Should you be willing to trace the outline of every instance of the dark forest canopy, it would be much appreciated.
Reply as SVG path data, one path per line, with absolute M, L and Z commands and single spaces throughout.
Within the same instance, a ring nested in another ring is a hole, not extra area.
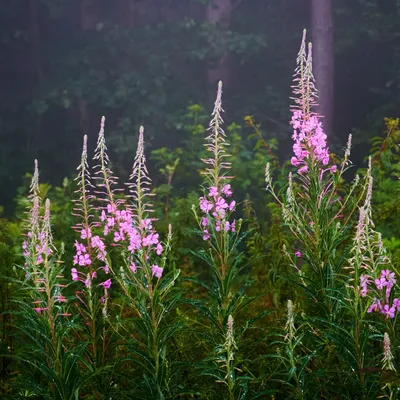
M 33 159 L 39 158 L 44 173 L 42 180 L 59 184 L 63 177 L 73 175 L 83 134 L 89 134 L 90 147 L 94 145 L 100 117 L 106 114 L 109 148 L 117 155 L 115 168 L 122 174 L 130 168 L 139 125 L 145 126 L 149 151 L 165 146 L 172 148 L 181 147 L 186 135 L 183 121 L 188 105 L 199 104 L 211 111 L 216 79 L 224 80 L 225 120 L 242 124 L 245 115 L 252 115 L 261 125 L 266 138 L 278 138 L 280 156 L 290 153 L 289 102 L 292 71 L 303 28 L 316 31 L 315 2 L 303 0 L 216 0 L 216 7 L 206 0 L 1 0 L 0 13 L 1 78 L 0 121 L 0 202 L 10 214 L 17 187 L 25 172 L 31 170 Z M 361 145 L 382 131 L 384 116 L 398 116 L 400 101 L 399 1 L 394 0 L 320 0 L 332 11 L 334 75 L 333 126 L 330 142 L 331 147 L 341 148 L 349 132 L 356 129 L 355 142 Z

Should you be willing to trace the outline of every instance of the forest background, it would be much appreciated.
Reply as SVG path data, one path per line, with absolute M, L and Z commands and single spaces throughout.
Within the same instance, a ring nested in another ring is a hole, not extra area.
M 28 191 L 35 159 L 39 160 L 41 198 L 51 197 L 52 227 L 56 246 L 66 245 L 63 261 L 68 279 L 71 275 L 75 234 L 71 228 L 76 223 L 72 208 L 76 187 L 75 179 L 83 135 L 88 135 L 88 154 L 95 150 L 101 115 L 105 115 L 107 143 L 113 171 L 126 183 L 129 176 L 138 141 L 139 126 L 145 126 L 147 164 L 151 178 L 158 232 L 165 237 L 170 223 L 174 228 L 174 247 L 169 260 L 174 269 L 182 270 L 182 286 L 192 288 L 185 280 L 194 276 L 207 282 L 207 266 L 192 255 L 203 245 L 190 235 L 193 229 L 192 205 L 198 202 L 205 151 L 203 145 L 213 106 L 218 81 L 223 80 L 223 101 L 225 128 L 230 146 L 235 198 L 240 200 L 234 215 L 243 218 L 243 228 L 248 234 L 239 245 L 247 266 L 240 278 L 253 277 L 252 294 L 263 296 L 255 303 L 256 310 L 267 310 L 280 318 L 286 311 L 286 301 L 295 294 L 286 279 L 294 268 L 282 252 L 283 245 L 298 258 L 298 241 L 283 227 L 281 210 L 265 188 L 265 165 L 269 162 L 275 179 L 281 187 L 286 184 L 292 155 L 292 129 L 289 123 L 294 63 L 305 27 L 313 44 L 314 75 L 319 92 L 318 107 L 331 151 L 340 155 L 350 132 L 353 138 L 352 162 L 355 166 L 344 174 L 350 181 L 357 172 L 366 177 L 367 156 L 371 156 L 374 178 L 373 219 L 396 266 L 400 259 L 400 231 L 398 225 L 399 128 L 400 84 L 400 1 L 393 0 L 101 0 L 1 0 L 0 5 L 0 45 L 3 56 L 1 65 L 0 140 L 0 272 L 3 277 L 13 275 L 15 265 L 23 265 L 21 245 Z M 8 319 L 6 315 L 2 320 L 1 354 L 13 351 Z M 8 309 L 12 295 L 9 282 L 0 280 L 1 312 Z M 13 365 L 8 357 L 2 357 L 1 371 L 6 393 Z
M 246 150 L 252 151 L 254 142 L 247 140 L 253 129 L 245 127 L 244 116 L 251 116 L 261 126 L 265 140 L 272 141 L 278 157 L 285 160 L 290 153 L 289 100 L 294 61 L 303 28 L 308 28 L 314 45 L 314 70 L 320 94 L 321 109 L 331 148 L 340 149 L 350 132 L 354 132 L 355 162 L 361 166 L 370 139 L 384 131 L 384 117 L 397 117 L 399 106 L 400 62 L 399 31 L 399 2 L 395 0 L 343 0 L 325 1 L 287 0 L 277 1 L 255 0 L 219 0 L 215 9 L 209 0 L 14 0 L 1 2 L 0 13 L 1 80 L 0 121 L 0 202 L 4 207 L 4 216 L 11 217 L 14 212 L 16 191 L 35 158 L 41 161 L 44 181 L 57 185 L 73 174 L 82 135 L 89 134 L 89 148 L 102 115 L 107 117 L 109 149 L 115 155 L 114 168 L 122 177 L 127 175 L 137 139 L 137 126 L 145 125 L 148 152 L 165 147 L 188 152 L 188 126 L 193 123 L 187 107 L 199 104 L 209 114 L 218 78 L 224 82 L 225 119 L 235 124 Z M 178 174 L 174 189 L 190 191 L 197 183 L 190 174 L 183 177 Z M 150 158 L 150 168 L 156 171 L 160 152 Z M 153 180 L 156 185 L 166 183 L 162 175 L 156 173 Z

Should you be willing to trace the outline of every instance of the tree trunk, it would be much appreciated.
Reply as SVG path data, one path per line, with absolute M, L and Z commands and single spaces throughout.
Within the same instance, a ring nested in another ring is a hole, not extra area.
M 93 30 L 96 26 L 99 20 L 99 14 L 94 0 L 81 0 L 80 7 L 80 26 L 82 31 Z M 77 101 L 77 107 L 80 119 L 80 125 L 81 131 L 83 135 L 88 134 L 90 122 L 90 116 L 88 103 L 85 98 L 80 97 Z
M 39 7 L 38 0 L 29 0 L 29 32 L 32 45 L 31 48 L 31 54 L 35 79 L 34 81 L 33 92 L 35 96 L 40 92 L 44 77 L 42 64 L 41 49 L 41 40 L 39 18 Z M 36 149 L 38 144 L 38 139 L 42 131 L 42 115 L 38 112 L 35 116 L 35 124 L 32 128 L 32 133 L 28 138 L 27 149 Z
M 313 55 L 313 67 L 316 84 L 319 94 L 317 111 L 323 118 L 323 124 L 325 133 L 330 137 L 332 136 L 333 126 L 334 102 L 334 56 L 333 33 L 332 6 L 332 0 L 312 0 L 312 33 Z
M 118 0 L 115 5 L 115 6 L 117 10 L 117 19 L 119 24 L 127 28 L 133 28 L 135 25 L 136 20 L 135 19 L 136 15 L 135 4 L 133 0 Z
M 214 0 L 212 4 L 208 5 L 206 9 L 206 19 L 208 23 L 214 24 L 216 28 L 225 30 L 229 29 L 231 23 L 232 9 L 232 0 Z M 229 84 L 231 73 L 229 63 L 229 56 L 227 48 L 224 45 L 222 41 L 222 49 L 217 49 L 222 53 L 215 67 L 207 69 L 207 79 L 209 84 L 214 84 L 221 79 L 225 85 Z M 221 44 L 221 40 L 216 40 L 210 43 L 210 46 L 215 46 L 215 43 Z
M 39 13 L 38 4 L 37 0 L 30 0 L 30 33 L 32 40 L 32 57 L 34 65 L 37 81 L 40 86 L 43 80 L 43 72 L 41 60 L 40 40 L 39 19 Z
M 81 29 L 84 30 L 88 30 L 93 29 L 98 21 L 98 15 L 96 11 L 97 11 L 95 3 L 93 0 L 81 0 L 80 7 L 80 21 Z

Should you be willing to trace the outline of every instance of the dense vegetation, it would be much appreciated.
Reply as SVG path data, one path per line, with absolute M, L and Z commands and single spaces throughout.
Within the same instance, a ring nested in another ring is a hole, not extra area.
M 400 119 L 396 118 L 399 102 L 398 2 L 373 0 L 337 1 L 333 9 L 335 33 L 335 120 L 327 137 L 313 71 L 313 50 L 301 28 L 310 25 L 311 2 L 297 1 L 227 1 L 231 6 L 229 20 L 217 20 L 210 0 L 115 0 L 112 7 L 107 0 L 29 0 L 16 0 L 0 9 L 0 43 L 8 59 L 2 66 L 4 95 L 0 103 L 0 164 L 2 216 L 0 222 L 0 391 L 2 398 L 65 399 L 399 399 L 400 338 L 398 333 L 400 240 L 398 217 Z M 215 81 L 216 70 L 224 82 Z M 295 63 L 296 47 L 302 43 Z
M 254 130 L 255 152 L 245 151 L 235 123 L 224 129 L 221 81 L 208 128 L 201 107 L 195 105 L 187 111 L 194 122 L 186 126 L 190 151 L 162 149 L 152 152 L 166 183 L 153 187 L 146 164 L 143 126 L 139 131 L 136 155 L 125 191 L 114 174 L 107 150 L 104 117 L 101 122 L 93 159 L 88 152 L 88 138 L 85 134 L 76 178 L 54 189 L 39 181 L 38 161 L 30 178 L 28 197 L 21 188 L 18 214 L 22 220 L 3 224 L 1 256 L 8 266 L 2 281 L 2 389 L 4 397 L 48 399 L 104 398 L 149 399 L 193 398 L 218 399 L 294 398 L 299 399 L 353 399 L 398 398 L 399 342 L 397 319 L 400 303 L 397 282 L 397 231 L 393 216 L 396 206 L 398 152 L 399 120 L 387 120 L 386 136 L 374 140 L 366 169 L 359 170 L 350 181 L 345 177 L 350 166 L 352 139 L 350 134 L 341 157 L 330 152 L 319 114 L 315 112 L 317 93 L 313 79 L 311 43 L 307 46 L 304 32 L 295 72 L 291 113 L 293 156 L 282 167 L 274 152 L 274 141 L 267 141 L 250 116 L 245 121 Z M 198 170 L 200 190 L 180 196 L 171 189 L 176 174 L 196 176 Z M 381 224 L 394 236 L 383 238 L 377 227 Z M 18 251 L 20 232 L 26 237 Z M 373 211 L 374 202 L 380 207 L 376 217 Z M 379 183 L 377 196 L 372 188 Z

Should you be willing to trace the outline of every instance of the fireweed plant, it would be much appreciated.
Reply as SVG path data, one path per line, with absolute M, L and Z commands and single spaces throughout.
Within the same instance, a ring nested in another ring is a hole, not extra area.
M 76 252 L 74 259 L 75 266 L 71 271 L 73 281 L 80 281 L 82 289 L 76 295 L 84 307 L 88 336 L 91 340 L 94 360 L 104 366 L 110 351 L 109 346 L 114 337 L 118 338 L 120 349 L 124 355 L 124 364 L 134 369 L 139 367 L 140 378 L 133 384 L 137 398 L 162 398 L 181 389 L 170 384 L 173 371 L 167 361 L 167 344 L 171 338 L 182 326 L 178 323 L 171 323 L 170 313 L 182 295 L 175 289 L 175 282 L 179 275 L 179 270 L 166 271 L 167 255 L 171 245 L 172 235 L 170 227 L 166 243 L 162 243 L 153 225 L 152 206 L 149 200 L 151 195 L 149 186 L 150 180 L 146 166 L 144 151 L 144 129 L 140 128 L 137 151 L 130 180 L 127 185 L 129 193 L 125 198 L 120 196 L 120 190 L 116 187 L 117 179 L 108 166 L 109 162 L 104 134 L 104 117 L 101 123 L 94 159 L 99 163 L 95 167 L 95 185 L 91 185 L 87 162 L 86 137 L 79 172 L 78 179 L 81 195 L 77 212 L 81 214 L 82 223 L 76 227 L 81 239 L 75 242 Z M 119 286 L 122 295 L 118 313 L 111 314 L 109 309 L 110 291 L 113 282 Z M 100 327 L 94 328 L 100 321 L 104 321 Z M 97 212 L 94 220 L 93 208 Z
M 94 377 L 92 383 L 91 390 L 99 395 L 105 395 L 112 390 L 115 377 L 110 369 L 114 364 L 116 353 L 116 341 L 115 328 L 111 325 L 107 312 L 111 282 L 109 275 L 109 260 L 105 241 L 99 226 L 98 213 L 104 206 L 103 183 L 93 178 L 88 162 L 87 145 L 87 136 L 85 135 L 83 141 L 83 149 L 76 179 L 77 188 L 73 211 L 77 224 L 73 227 L 78 236 L 74 243 L 75 252 L 71 272 L 71 283 L 75 283 L 75 295 L 74 304 L 80 317 L 80 328 L 76 333 L 80 341 L 88 343 L 86 365 L 87 369 Z M 102 138 L 104 134 L 104 119 L 103 117 L 99 137 L 99 142 L 95 152 L 95 160 L 100 160 L 100 169 L 97 165 L 93 168 L 95 175 L 98 179 L 99 172 L 104 174 L 110 172 L 104 165 L 102 150 Z M 111 177 L 108 183 L 107 189 L 114 182 Z
M 242 232 L 244 224 L 238 219 L 228 152 L 228 141 L 222 126 L 222 86 L 220 82 L 206 138 L 202 193 L 191 209 L 198 224 L 198 242 L 190 249 L 199 262 L 185 281 L 170 258 L 176 239 L 170 226 L 164 242 L 160 239 L 152 201 L 151 181 L 146 165 L 143 127 L 139 130 L 137 150 L 131 174 L 124 190 L 119 187 L 108 157 L 102 118 L 94 158 L 94 168 L 89 167 L 86 135 L 76 180 L 77 189 L 74 202 L 75 242 L 56 247 L 51 226 L 50 201 L 42 198 L 39 188 L 39 170 L 36 162 L 28 198 L 29 208 L 22 249 L 25 263 L 9 283 L 15 292 L 11 312 L 14 350 L 12 356 L 15 373 L 10 374 L 10 398 L 65 399 L 236 399 L 352 399 L 399 398 L 398 360 L 400 345 L 397 322 L 400 305 L 397 271 L 373 223 L 373 163 L 370 159 L 366 172 L 356 176 L 351 184 L 346 184 L 344 174 L 350 166 L 351 135 L 341 159 L 330 153 L 321 117 L 316 112 L 317 93 L 312 72 L 312 46 L 307 44 L 304 32 L 294 77 L 292 117 L 293 155 L 286 187 L 277 192 L 273 168 L 267 164 L 265 174 L 267 188 L 280 208 L 285 232 L 283 255 L 292 272 L 282 276 L 291 290 L 280 297 L 287 304 L 276 304 L 276 310 L 265 309 L 261 314 L 249 293 L 253 289 L 245 260 L 254 260 L 246 244 L 252 232 Z M 66 245 L 74 249 L 72 264 L 64 263 Z M 208 267 L 209 277 L 201 273 L 202 280 L 194 278 L 204 265 Z M 270 247 L 278 242 L 264 240 Z
M 296 239 L 296 247 L 290 250 L 284 249 L 290 262 L 298 273 L 299 282 L 307 289 L 307 293 L 323 307 L 328 315 L 333 312 L 336 302 L 327 295 L 328 291 L 335 289 L 337 275 L 341 274 L 345 261 L 341 255 L 341 245 L 348 237 L 348 224 L 353 222 L 352 217 L 356 210 L 353 197 L 360 180 L 357 176 L 347 193 L 341 196 L 342 176 L 348 167 L 351 143 L 351 135 L 348 141 L 344 157 L 339 164 L 330 156 L 323 127 L 319 117 L 314 110 L 317 96 L 312 70 L 312 48 L 310 43 L 307 50 L 305 32 L 297 59 L 297 66 L 294 77 L 294 104 L 292 108 L 293 148 L 294 154 L 290 163 L 298 169 L 295 174 L 289 173 L 286 195 L 281 198 L 275 193 L 269 164 L 267 164 L 265 175 L 267 188 L 282 207 L 282 218 Z
M 209 328 L 200 334 L 206 347 L 206 357 L 200 365 L 201 373 L 213 378 L 220 387 L 211 392 L 212 398 L 224 398 L 235 399 L 245 395 L 248 390 L 248 380 L 252 378 L 240 353 L 241 337 L 262 315 L 252 318 L 247 317 L 236 329 L 235 322 L 247 309 L 249 305 L 255 298 L 246 296 L 246 289 L 252 284 L 251 279 L 242 284 L 239 273 L 247 266 L 243 262 L 238 246 L 246 235 L 240 233 L 242 220 L 236 220 L 233 215 L 236 205 L 231 186 L 232 176 L 227 175 L 227 171 L 230 167 L 229 154 L 225 151 L 228 145 L 222 125 L 222 82 L 219 81 L 217 95 L 205 145 L 210 154 L 210 158 L 202 159 L 206 166 L 204 172 L 203 194 L 199 199 L 199 204 L 192 207 L 199 229 L 199 234 L 204 243 L 204 248 L 195 254 L 210 267 L 212 281 L 210 285 L 201 283 L 207 294 L 207 298 L 191 301 L 192 305 L 204 316 Z
M 350 164 L 351 135 L 348 141 L 342 161 L 337 159 L 329 152 L 320 116 L 314 111 L 317 97 L 312 70 L 312 45 L 306 45 L 305 31 L 298 56 L 293 89 L 295 104 L 292 109 L 293 149 L 292 165 L 297 168 L 296 173 L 289 173 L 286 195 L 281 197 L 275 193 L 269 165 L 265 168 L 267 188 L 282 207 L 282 217 L 296 241 L 293 249 L 283 249 L 296 274 L 293 282 L 302 288 L 306 300 L 301 302 L 305 310 L 300 326 L 308 325 L 311 335 L 302 340 L 314 351 L 304 349 L 297 356 L 298 361 L 307 354 L 311 357 L 316 356 L 315 349 L 322 351 L 330 362 L 347 365 L 347 369 L 335 371 L 345 383 L 348 397 L 356 391 L 362 400 L 378 394 L 379 386 L 375 375 L 365 373 L 369 360 L 373 359 L 373 341 L 379 333 L 383 322 L 393 332 L 393 322 L 398 306 L 398 299 L 394 297 L 395 275 L 389 267 L 389 260 L 385 253 L 381 237 L 373 228 L 371 213 L 372 188 L 373 182 L 370 162 L 363 184 L 358 174 L 347 191 L 342 176 Z M 308 398 L 311 382 L 314 387 L 320 385 L 311 372 L 321 373 L 319 360 L 313 358 L 308 376 L 300 380 L 296 372 L 304 372 L 304 366 L 296 365 L 292 353 L 295 347 L 289 342 L 287 357 L 280 358 L 290 369 L 290 375 L 296 390 L 295 398 Z M 319 396 L 332 396 L 336 389 L 327 381 Z M 371 321 L 371 314 L 380 314 L 380 321 Z M 293 329 L 286 336 L 293 341 Z M 338 352 L 332 352 L 333 345 Z
M 54 246 L 50 218 L 50 202 L 47 198 L 44 205 L 39 190 L 39 175 L 38 164 L 35 159 L 35 167 L 30 189 L 29 202 L 30 208 L 26 225 L 26 238 L 23 244 L 23 254 L 25 259 L 24 272 L 25 280 L 15 283 L 21 293 L 17 293 L 15 302 L 17 311 L 13 314 L 15 327 L 17 331 L 16 339 L 19 343 L 19 351 L 16 355 L 16 360 L 25 371 L 23 375 L 18 375 L 15 384 L 15 395 L 19 398 L 27 397 L 57 399 L 74 399 L 78 398 L 87 378 L 81 372 L 79 366 L 87 345 L 83 343 L 72 346 L 71 338 L 74 325 L 63 291 L 66 286 L 66 282 L 63 275 L 64 268 L 62 264 L 63 248 L 58 249 Z

